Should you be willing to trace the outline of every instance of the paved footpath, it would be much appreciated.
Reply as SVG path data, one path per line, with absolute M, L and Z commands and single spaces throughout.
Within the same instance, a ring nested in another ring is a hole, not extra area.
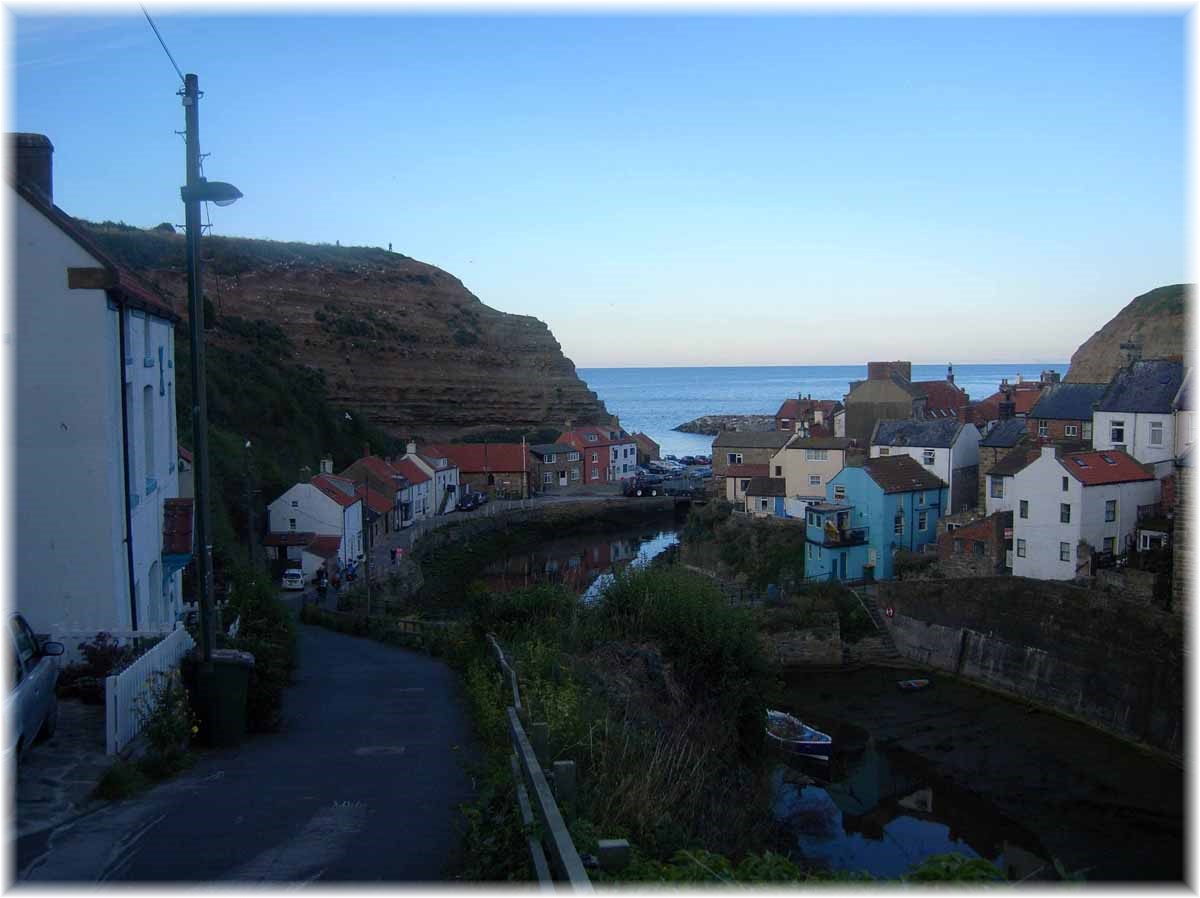
M 286 691 L 282 732 L 249 737 L 238 749 L 208 750 L 190 771 L 138 798 L 109 804 L 64 825 L 18 840 L 15 869 L 19 882 L 185 881 L 196 882 L 431 882 L 446 879 L 456 866 L 460 846 L 458 805 L 473 798 L 473 783 L 465 764 L 475 756 L 466 712 L 455 675 L 443 663 L 418 653 L 304 625 L 300 627 L 300 665 L 294 685 Z

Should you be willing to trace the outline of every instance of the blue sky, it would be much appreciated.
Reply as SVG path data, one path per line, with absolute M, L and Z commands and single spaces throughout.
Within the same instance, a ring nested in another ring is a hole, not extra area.
M 235 182 L 247 196 L 235 206 L 211 210 L 216 234 L 387 246 L 452 272 L 487 305 L 545 320 L 577 366 L 854 363 L 880 357 L 959 363 L 1062 360 L 1139 292 L 1185 279 L 1185 18 L 1172 12 L 1147 16 L 883 15 L 471 15 L 361 14 L 188 15 L 148 6 L 181 69 L 200 75 L 202 147 L 209 177 Z M 47 134 L 55 144 L 55 200 L 72 215 L 148 226 L 182 219 L 183 149 L 177 75 L 135 6 L 127 17 L 16 17 L 11 31 L 12 127 Z

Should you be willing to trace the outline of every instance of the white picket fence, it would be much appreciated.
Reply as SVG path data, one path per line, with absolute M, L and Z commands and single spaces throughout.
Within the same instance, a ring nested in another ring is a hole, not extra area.
M 129 744 L 143 728 L 142 713 L 150 700 L 157 675 L 178 666 L 181 659 L 195 644 L 187 630 L 180 626 L 119 674 L 106 678 L 106 751 L 108 755 L 116 754 Z

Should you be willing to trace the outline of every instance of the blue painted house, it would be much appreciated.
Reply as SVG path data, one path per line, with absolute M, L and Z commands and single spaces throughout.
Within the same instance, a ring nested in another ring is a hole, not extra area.
M 948 485 L 909 456 L 890 456 L 863 460 L 862 465 L 846 466 L 826 484 L 826 501 L 809 505 L 806 514 L 806 579 L 825 578 L 840 580 L 889 579 L 893 576 L 893 552 L 900 549 L 918 552 L 923 545 L 935 542 L 937 521 L 947 513 Z

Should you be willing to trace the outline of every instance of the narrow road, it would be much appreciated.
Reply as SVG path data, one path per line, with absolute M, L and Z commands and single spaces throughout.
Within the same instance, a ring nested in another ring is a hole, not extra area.
M 17 843 L 16 870 L 18 882 L 180 881 L 271 882 L 428 882 L 446 879 L 459 860 L 459 804 L 473 798 L 473 783 L 465 764 L 474 757 L 468 719 L 455 675 L 444 664 L 421 654 L 304 625 L 300 627 L 300 664 L 295 685 L 286 692 L 282 732 L 249 737 L 240 748 L 208 751 L 190 771 L 138 798 L 110 804 L 82 818 Z

